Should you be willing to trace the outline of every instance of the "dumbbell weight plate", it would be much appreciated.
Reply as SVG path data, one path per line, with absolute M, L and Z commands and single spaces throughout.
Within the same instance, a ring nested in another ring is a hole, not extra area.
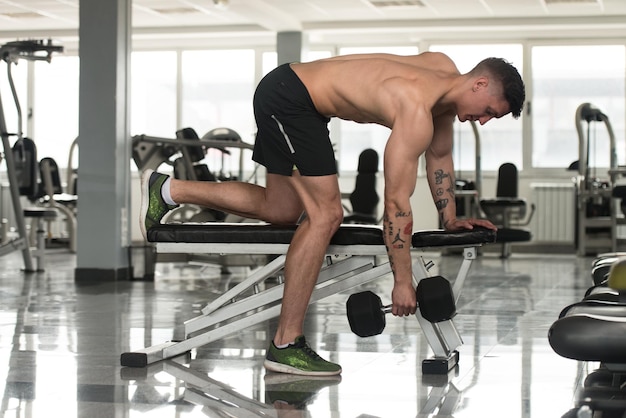
M 386 326 L 385 316 L 381 299 L 377 295 L 370 291 L 366 291 L 353 294 L 348 298 L 346 305 L 348 319 L 352 332 L 361 337 L 367 337 L 381 334 Z
M 420 280 L 417 287 L 417 299 L 419 308 L 422 315 L 425 319 L 432 323 L 440 322 L 451 319 L 456 315 L 456 307 L 452 289 L 448 280 L 441 276 L 434 276 Z

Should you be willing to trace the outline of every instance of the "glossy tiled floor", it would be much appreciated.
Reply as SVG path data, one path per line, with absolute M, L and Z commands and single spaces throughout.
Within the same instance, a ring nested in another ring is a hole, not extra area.
M 310 307 L 306 327 L 308 341 L 321 355 L 340 363 L 344 370 L 341 379 L 310 379 L 266 374 L 261 364 L 275 324 L 274 320 L 195 350 L 186 356 L 140 369 L 120 368 L 120 353 L 182 338 L 182 322 L 197 315 L 203 305 L 237 280 L 243 269 L 233 269 L 233 274 L 221 277 L 219 268 L 203 265 L 159 264 L 155 282 L 125 282 L 78 285 L 73 282 L 75 259 L 63 249 L 50 250 L 47 272 L 24 275 L 19 252 L 0 257 L 0 384 L 4 386 L 0 411 L 1 417 L 257 417 L 371 417 L 542 418 L 561 417 L 574 406 L 577 385 L 592 366 L 556 356 L 548 344 L 547 331 L 563 306 L 580 299 L 590 283 L 589 272 L 590 259 L 559 255 L 515 254 L 505 261 L 490 253 L 482 255 L 474 263 L 459 302 L 456 324 L 466 344 L 460 349 L 460 366 L 448 377 L 430 377 L 421 375 L 421 360 L 428 355 L 428 347 L 414 318 L 388 318 L 384 334 L 364 339 L 351 334 L 345 315 L 346 294 L 338 294 Z M 443 276 L 454 278 L 460 264 L 461 256 L 442 256 L 431 254 Z M 389 302 L 391 278 L 383 278 L 367 286 Z

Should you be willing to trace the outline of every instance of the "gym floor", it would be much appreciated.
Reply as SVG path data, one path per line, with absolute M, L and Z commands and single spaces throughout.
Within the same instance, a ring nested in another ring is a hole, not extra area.
M 319 354 L 343 365 L 343 375 L 336 379 L 310 379 L 266 373 L 261 364 L 276 323 L 275 319 L 192 351 L 186 355 L 141 369 L 120 368 L 120 353 L 183 338 L 182 322 L 196 316 L 204 305 L 241 278 L 244 268 L 233 268 L 227 276 L 214 266 L 203 264 L 158 263 L 155 282 L 140 281 L 86 284 L 74 283 L 75 257 L 62 248 L 49 250 L 46 272 L 25 275 L 19 251 L 0 258 L 0 327 L 0 375 L 4 377 L 0 416 L 23 417 L 240 417 L 259 416 L 282 417 L 367 417 L 544 418 L 561 417 L 575 406 L 576 391 L 585 375 L 599 365 L 560 358 L 549 346 L 547 335 L 550 326 L 564 306 L 581 299 L 590 282 L 590 258 L 562 255 L 515 254 L 505 261 L 495 253 L 482 253 L 473 264 L 459 301 L 455 322 L 465 343 L 460 349 L 460 364 L 447 376 L 422 376 L 421 363 L 429 351 L 415 318 L 387 318 L 387 326 L 382 335 L 361 339 L 350 332 L 344 307 L 348 294 L 337 294 L 310 307 L 306 325 L 306 338 Z M 460 265 L 461 255 L 423 254 L 436 263 L 438 273 L 452 280 Z M 392 278 L 387 277 L 366 285 L 389 303 Z

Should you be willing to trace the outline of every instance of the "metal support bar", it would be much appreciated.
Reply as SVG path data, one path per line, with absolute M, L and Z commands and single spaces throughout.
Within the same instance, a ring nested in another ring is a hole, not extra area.
M 202 310 L 203 315 L 210 314 L 230 301 L 254 285 L 264 280 L 268 277 L 274 274 L 283 268 L 284 266 L 286 255 L 281 255 L 249 276 L 243 281 L 235 286 L 231 289 L 223 294 L 214 301 L 205 306 Z
M 228 335 L 277 316 L 280 312 L 281 305 L 275 305 L 265 309 L 203 333 L 179 342 L 171 342 L 129 353 L 124 353 L 121 358 L 122 366 L 143 367 L 154 362 L 178 356 L 192 349 L 223 338 Z M 361 284 L 369 282 L 391 272 L 390 263 L 385 263 L 366 271 L 347 278 L 327 283 L 323 283 L 313 291 L 310 303 L 316 302 L 329 296 L 346 290 Z
M 189 335 L 202 329 L 233 318 L 240 315 L 275 302 L 282 298 L 284 288 L 284 284 L 280 284 L 269 289 L 237 301 L 214 311 L 206 315 L 202 315 L 185 322 L 185 335 Z M 352 272 L 357 274 L 374 266 L 373 261 L 368 257 L 352 257 L 333 264 L 321 270 L 317 283 L 319 285 L 327 281 Z

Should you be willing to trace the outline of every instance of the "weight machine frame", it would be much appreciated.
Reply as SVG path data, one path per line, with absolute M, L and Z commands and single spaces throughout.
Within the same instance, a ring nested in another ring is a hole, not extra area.
M 4 44 L 0 48 L 0 58 L 7 63 L 7 74 L 18 116 L 18 128 L 16 133 L 9 133 L 7 128 L 4 110 L 0 94 L 0 135 L 7 167 L 7 173 L 12 203 L 17 227 L 18 237 L 0 245 L 0 257 L 17 250 L 22 250 L 25 271 L 34 271 L 31 251 L 27 236 L 26 226 L 23 209 L 21 204 L 18 179 L 10 141 L 10 136 L 15 136 L 19 139 L 23 138 L 22 125 L 22 115 L 21 108 L 14 84 L 11 69 L 11 64 L 16 64 L 21 59 L 29 61 L 42 61 L 51 62 L 52 53 L 64 51 L 62 46 L 53 45 L 51 40 L 46 41 L 40 40 L 30 40 L 26 41 L 15 41 Z

